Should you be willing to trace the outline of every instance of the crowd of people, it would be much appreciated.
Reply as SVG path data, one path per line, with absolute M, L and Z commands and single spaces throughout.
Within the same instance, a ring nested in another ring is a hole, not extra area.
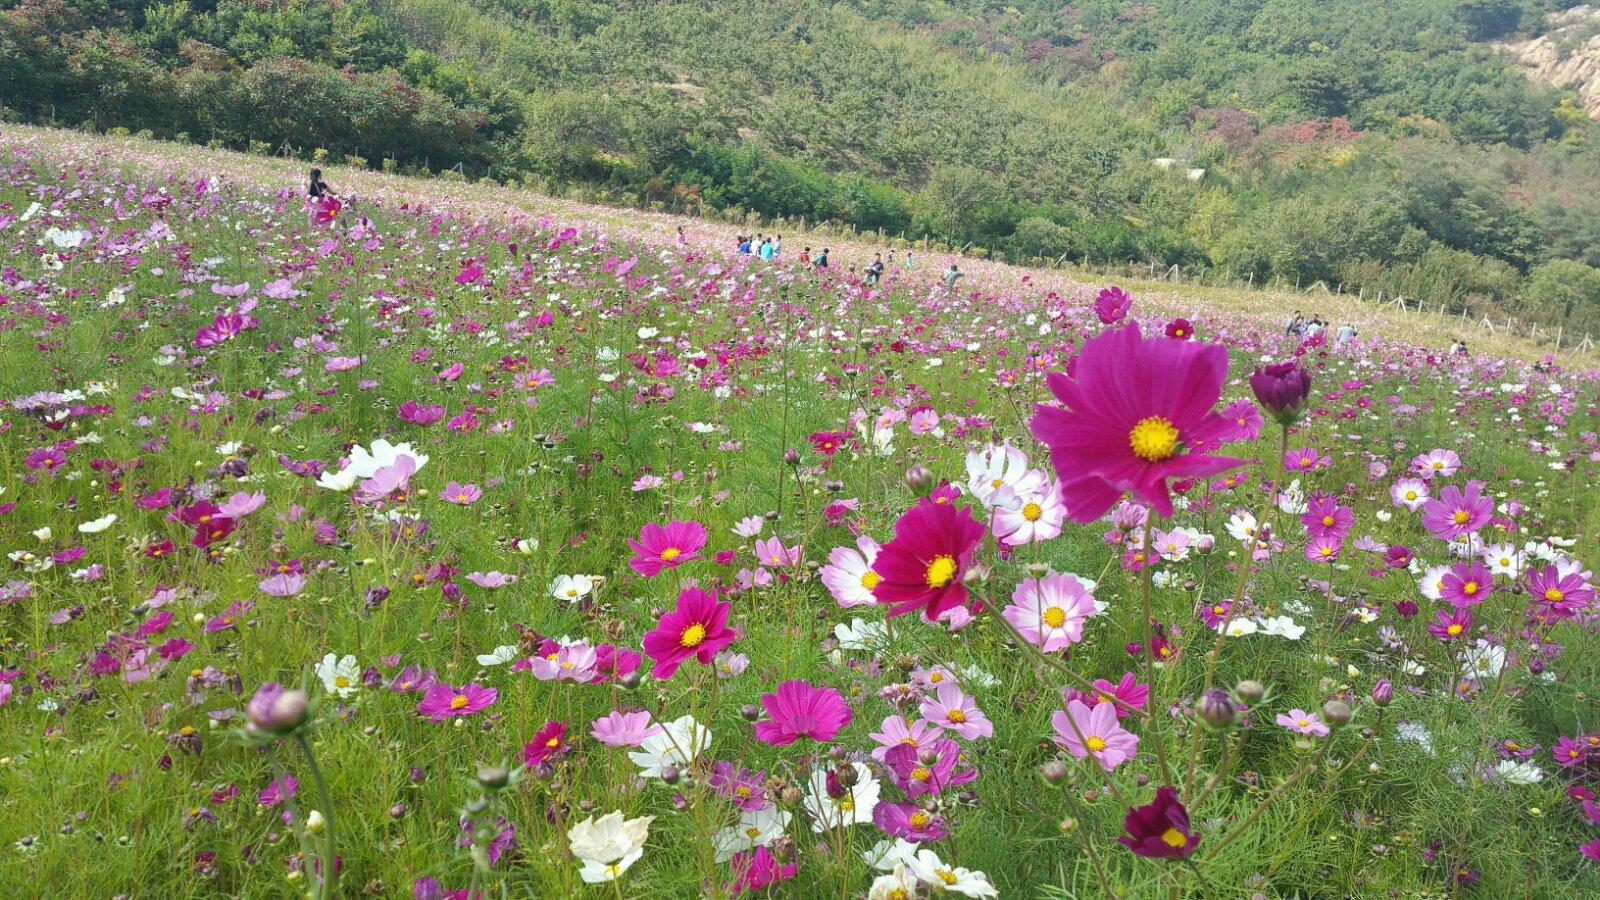
M 1309 339 L 1326 334 L 1331 324 L 1314 314 L 1309 320 L 1297 310 L 1286 324 L 1284 333 L 1304 339 Z M 1338 329 L 1333 339 L 1336 344 L 1343 345 L 1353 342 L 1358 335 L 1358 331 L 1353 324 L 1347 322 Z

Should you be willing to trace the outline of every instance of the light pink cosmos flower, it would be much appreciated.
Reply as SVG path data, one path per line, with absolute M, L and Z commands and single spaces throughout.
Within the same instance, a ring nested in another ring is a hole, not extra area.
M 775 536 L 768 539 L 755 542 L 755 551 L 760 563 L 767 566 L 780 569 L 796 567 L 800 563 L 803 550 L 801 546 L 797 545 L 791 548 L 785 547 L 779 537 Z
M 875 600 L 872 591 L 881 579 L 872 569 L 880 545 L 868 535 L 859 535 L 856 542 L 859 552 L 848 547 L 837 547 L 830 552 L 829 563 L 820 569 L 820 579 L 838 604 L 845 608 L 874 604 Z
M 1297 708 L 1285 714 L 1279 714 L 1275 720 L 1277 724 L 1296 733 L 1320 737 L 1328 735 L 1330 731 L 1329 727 L 1316 715 Z
M 1118 723 L 1114 705 L 1109 703 L 1100 703 L 1091 708 L 1078 699 L 1068 701 L 1067 710 L 1058 710 L 1051 716 L 1055 742 L 1065 748 L 1078 759 L 1093 757 L 1105 771 L 1111 771 L 1137 754 L 1140 737 L 1122 728 Z
M 879 732 L 873 732 L 869 736 L 879 745 L 870 752 L 873 758 L 883 762 L 890 750 L 901 745 L 910 745 L 919 753 L 924 749 L 932 748 L 941 738 L 943 733 L 939 727 L 923 719 L 910 722 L 900 715 L 890 715 L 882 721 Z
M 482 498 L 482 491 L 474 484 L 460 484 L 452 480 L 448 482 L 441 494 L 441 499 L 457 505 L 468 505 Z
M 940 685 L 934 698 L 924 699 L 919 710 L 922 716 L 932 723 L 956 732 L 968 741 L 993 736 L 993 725 L 970 697 L 966 696 L 957 685 L 948 682 Z
M 1011 604 L 1002 610 L 1002 615 L 1028 640 L 1047 653 L 1067 648 L 1082 640 L 1084 621 L 1097 613 L 1093 595 L 1076 576 L 1069 574 L 1055 574 L 1042 579 L 1024 579 L 1014 591 Z
M 662 732 L 661 726 L 653 724 L 650 713 L 646 711 L 623 712 L 615 710 L 605 716 L 596 719 L 592 724 L 591 734 L 597 740 L 611 747 L 637 747 L 647 739 Z

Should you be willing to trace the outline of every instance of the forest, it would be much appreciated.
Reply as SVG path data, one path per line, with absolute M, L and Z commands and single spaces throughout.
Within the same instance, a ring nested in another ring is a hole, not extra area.
M 429 171 L 685 211 L 836 222 L 1011 258 L 1215 268 L 1257 282 L 1326 283 L 1582 328 L 1600 327 L 1600 126 L 1575 104 L 1571 91 L 1529 81 L 1494 42 L 1537 33 L 1565 0 L 1083 0 L 840 0 L 768 4 L 570 0 L 0 0 L 0 118 L 108 130 L 411 172 Z

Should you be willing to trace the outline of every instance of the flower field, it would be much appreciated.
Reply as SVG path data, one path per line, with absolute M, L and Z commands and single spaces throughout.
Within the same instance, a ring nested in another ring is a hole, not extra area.
M 1600 374 L 1569 359 L 1477 355 L 1377 338 L 1288 337 L 1275 317 L 984 264 L 947 289 L 943 259 L 895 256 L 881 283 L 856 277 L 873 248 L 841 242 L 831 269 L 801 264 L 798 237 L 772 263 L 735 252 L 730 230 L 659 216 L 609 215 L 487 188 L 352 177 L 345 204 L 308 201 L 293 169 L 249 158 L 24 130 L 0 134 L 0 683 L 0 881 L 21 897 L 926 897 L 1588 897 L 1600 892 L 1600 610 L 1592 568 L 1600 554 Z

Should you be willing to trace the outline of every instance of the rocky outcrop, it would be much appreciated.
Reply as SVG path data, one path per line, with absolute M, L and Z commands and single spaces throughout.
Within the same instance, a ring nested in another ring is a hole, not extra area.
M 1600 6 L 1579 6 L 1551 16 L 1544 34 L 1534 38 L 1502 43 L 1497 46 L 1514 55 L 1526 68 L 1529 77 L 1558 87 L 1574 89 L 1577 93 L 1579 104 L 1594 118 L 1600 119 Z

